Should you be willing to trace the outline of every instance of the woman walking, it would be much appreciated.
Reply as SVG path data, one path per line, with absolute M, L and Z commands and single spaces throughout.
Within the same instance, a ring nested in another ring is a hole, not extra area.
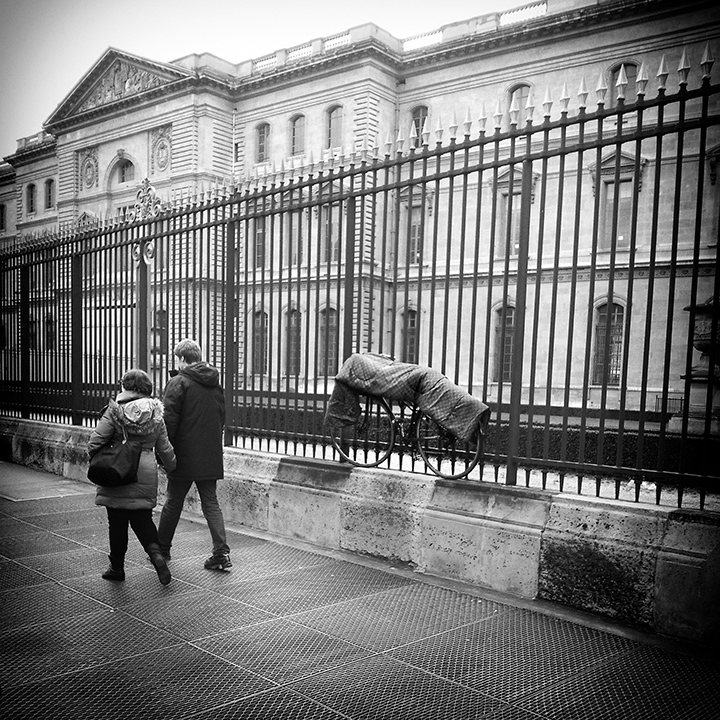
M 90 437 L 88 449 L 90 457 L 112 439 L 122 440 L 124 428 L 129 441 L 141 444 L 142 448 L 136 482 L 116 487 L 98 486 L 95 503 L 106 507 L 109 527 L 110 566 L 101 576 L 108 580 L 121 581 L 125 580 L 124 561 L 128 545 L 128 524 L 145 550 L 157 572 L 160 581 L 164 586 L 171 581 L 171 575 L 159 547 L 157 530 L 152 517 L 152 511 L 156 504 L 158 479 L 156 456 L 166 470 L 173 470 L 176 464 L 175 453 L 169 441 L 163 417 L 163 404 L 152 396 L 152 383 L 146 372 L 131 368 L 122 378 L 122 390 L 115 400 L 111 400 Z

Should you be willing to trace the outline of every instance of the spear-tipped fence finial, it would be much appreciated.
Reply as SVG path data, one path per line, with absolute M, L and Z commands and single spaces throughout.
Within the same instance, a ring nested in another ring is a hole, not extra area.
M 666 84 L 669 73 L 667 69 L 667 66 L 665 54 L 663 54 L 661 58 L 660 65 L 657 73 L 658 83 L 658 91 L 665 91 L 666 87 Z
M 568 113 L 569 101 L 570 101 L 569 90 L 565 81 L 562 88 L 560 100 L 561 112 L 564 116 Z
M 502 106 L 500 98 L 498 98 L 496 104 L 494 116 L 494 126 L 497 132 L 499 132 L 502 126 L 503 112 Z
M 546 91 L 542 105 L 543 109 L 544 117 L 550 119 L 553 102 L 551 98 L 549 87 L 546 87 Z
M 428 148 L 429 144 L 429 139 L 430 135 L 429 122 L 427 115 L 424 120 L 422 131 L 422 145 Z
M 436 142 L 438 144 L 442 144 L 443 130 L 440 117 L 439 116 L 435 132 Z
M 472 122 L 471 116 L 470 107 L 468 106 L 465 119 L 463 123 L 464 133 L 465 137 L 469 137 L 471 132 Z
M 608 88 L 605 79 L 605 74 L 601 71 L 599 75 L 598 82 L 596 89 L 597 102 L 599 106 L 603 104 L 604 106 Z
M 616 98 L 619 102 L 620 100 L 625 101 L 625 93 L 628 83 L 627 75 L 625 70 L 625 66 L 626 65 L 622 64 L 619 69 L 618 76 L 616 83 Z
M 579 104 L 579 108 L 584 109 L 587 107 L 587 98 L 589 94 L 586 85 L 585 78 L 583 75 L 581 78 L 580 86 L 578 94 Z
M 705 46 L 701 62 L 702 75 L 703 79 L 709 79 L 711 76 L 711 70 L 714 63 L 714 58 L 708 41 Z
M 410 149 L 413 150 L 418 147 L 418 136 L 415 122 L 411 122 L 410 133 L 409 132 Z
M 457 135 L 458 124 L 455 111 L 453 111 L 451 121 L 449 126 L 450 134 L 450 139 L 452 140 L 456 139 Z
M 638 98 L 644 98 L 646 92 L 646 88 L 649 80 L 644 62 L 640 65 L 636 78 L 636 90 Z
M 479 131 L 481 135 L 484 135 L 487 121 L 486 107 L 484 101 L 482 101 L 481 106 L 480 114 L 478 119 L 479 127 Z
M 519 104 L 517 94 L 513 98 L 510 107 L 510 122 L 512 126 L 517 126 L 518 122 L 519 112 Z
M 525 118 L 527 124 L 531 124 L 533 121 L 535 107 L 534 100 L 534 95 L 531 87 L 528 92 L 528 95 L 525 107 Z
M 688 83 L 688 79 L 691 68 L 691 66 L 687 56 L 686 48 L 683 48 L 683 50 L 679 64 L 678 68 L 679 82 L 680 87 L 682 88 L 686 87 Z

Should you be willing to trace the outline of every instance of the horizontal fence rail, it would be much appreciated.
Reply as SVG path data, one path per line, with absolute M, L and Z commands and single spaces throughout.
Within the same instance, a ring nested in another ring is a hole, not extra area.
M 720 148 L 719 88 L 705 75 L 702 86 L 628 103 L 621 97 L 588 113 L 582 95 L 579 112 L 571 118 L 564 98 L 560 118 L 552 121 L 548 100 L 541 125 L 511 108 L 511 125 L 486 134 L 484 116 L 474 136 L 468 119 L 460 136 L 454 123 L 447 144 L 438 130 L 432 147 L 428 130 L 377 148 L 293 171 L 269 174 L 235 188 L 222 188 L 173 206 L 160 205 L 147 183 L 140 190 L 136 216 L 49 238 L 20 242 L 0 250 L 2 286 L 1 413 L 13 416 L 79 424 L 93 423 L 126 369 L 134 365 L 147 369 L 160 393 L 173 366 L 172 346 L 185 336 L 197 339 L 223 379 L 228 409 L 225 443 L 243 448 L 337 460 L 322 420 L 338 368 L 351 353 L 371 351 L 437 369 L 492 408 L 484 465 L 469 478 L 622 495 L 628 486 L 635 501 L 651 486 L 655 503 L 670 492 L 681 506 L 688 491 L 698 494 L 700 506 L 719 488 L 718 339 L 719 291 L 717 277 L 720 197 L 715 168 Z M 410 451 L 401 448 L 386 465 L 414 472 L 427 472 Z

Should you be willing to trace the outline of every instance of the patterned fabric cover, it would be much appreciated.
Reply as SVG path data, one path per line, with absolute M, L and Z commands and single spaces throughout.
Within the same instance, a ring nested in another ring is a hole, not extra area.
M 335 379 L 336 383 L 326 411 L 326 422 L 332 427 L 342 427 L 356 423 L 360 413 L 358 397 L 359 392 L 418 406 L 425 413 L 463 442 L 469 441 L 481 423 L 485 422 L 490 411 L 486 405 L 456 385 L 441 373 L 431 368 L 395 361 L 386 356 L 374 353 L 352 354 L 341 368 Z

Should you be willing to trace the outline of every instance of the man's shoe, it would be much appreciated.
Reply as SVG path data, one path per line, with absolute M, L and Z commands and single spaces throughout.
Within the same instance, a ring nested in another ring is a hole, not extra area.
M 214 554 L 204 562 L 205 569 L 212 570 L 228 571 L 233 567 L 228 553 L 222 554 Z

